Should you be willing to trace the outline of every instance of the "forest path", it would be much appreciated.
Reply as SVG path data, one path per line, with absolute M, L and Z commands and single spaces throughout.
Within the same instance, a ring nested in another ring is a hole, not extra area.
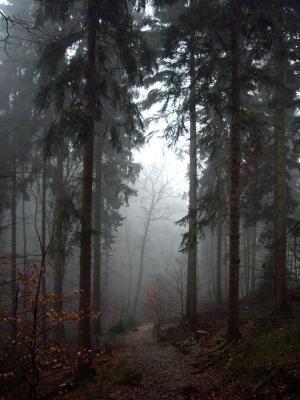
M 135 369 L 143 374 L 142 382 L 134 386 L 124 386 L 118 393 L 110 394 L 110 399 L 115 400 L 158 400 L 162 399 L 171 400 L 194 400 L 199 399 L 204 400 L 209 398 L 212 390 L 211 384 L 207 386 L 206 377 L 200 373 L 196 366 L 194 365 L 195 361 L 192 357 L 182 354 L 172 346 L 162 346 L 156 343 L 152 336 L 152 326 L 148 325 L 140 326 L 137 331 L 127 334 L 125 340 L 126 349 L 125 354 L 125 360 Z M 216 381 L 212 384 L 218 392 Z

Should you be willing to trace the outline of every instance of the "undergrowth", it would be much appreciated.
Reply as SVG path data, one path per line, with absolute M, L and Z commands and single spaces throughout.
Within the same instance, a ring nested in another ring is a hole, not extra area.
M 261 334 L 256 337 L 251 337 L 231 354 L 231 359 L 229 363 L 229 373 L 239 386 L 250 393 L 256 392 L 281 375 L 291 366 L 293 366 L 300 358 L 300 322 L 286 324 L 267 333 Z
M 118 321 L 111 326 L 108 332 L 108 334 L 113 335 L 123 334 L 132 329 L 134 329 L 137 327 L 137 323 L 131 318 L 124 317 L 120 317 Z

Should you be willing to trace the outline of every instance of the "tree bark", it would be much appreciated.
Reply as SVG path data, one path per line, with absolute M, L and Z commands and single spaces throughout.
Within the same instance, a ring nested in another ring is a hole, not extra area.
M 27 262 L 27 241 L 26 222 L 26 206 L 25 193 L 23 193 L 22 200 L 22 214 L 23 240 L 23 249 L 24 265 L 26 268 Z
M 11 202 L 11 313 L 13 318 L 12 325 L 11 338 L 15 346 L 15 344 L 17 337 L 17 326 L 16 322 L 18 301 L 18 291 L 16 267 L 16 224 L 17 202 L 17 182 L 16 167 L 16 163 L 14 160 L 13 164 L 12 173 Z
M 78 332 L 78 346 L 87 350 L 91 349 L 91 320 L 90 316 L 91 308 L 91 246 L 92 224 L 92 197 L 93 175 L 93 158 L 94 136 L 94 123 L 96 107 L 96 53 L 97 31 L 97 4 L 96 0 L 88 0 L 87 24 L 88 36 L 86 91 L 86 112 L 87 116 L 85 140 L 83 146 L 83 161 L 82 194 L 81 226 L 80 243 L 80 298 L 79 307 L 81 315 Z M 79 378 L 83 379 L 91 374 L 90 361 L 80 365 L 78 372 Z
M 285 64 L 286 66 L 285 47 L 282 29 L 275 23 L 273 36 L 274 38 L 274 66 L 276 83 L 274 89 L 274 99 L 273 103 L 276 109 L 275 112 L 275 172 L 274 195 L 274 252 L 274 272 L 275 282 L 274 286 L 275 304 L 276 309 L 280 312 L 285 312 L 287 307 L 286 269 L 286 163 L 285 140 L 285 109 L 281 106 L 285 104 L 283 87 L 285 83 Z
M 102 194 L 102 165 L 103 145 L 103 141 L 101 137 L 98 137 L 96 143 L 95 166 L 96 177 L 95 180 L 94 212 L 94 258 L 93 291 L 93 311 L 100 313 L 101 309 L 101 242 L 102 220 L 102 211 L 103 207 Z M 93 327 L 93 331 L 95 335 L 100 336 L 101 334 L 101 318 L 97 318 L 94 322 Z
M 189 157 L 189 229 L 188 252 L 187 284 L 186 299 L 186 315 L 190 322 L 194 323 L 196 318 L 197 304 L 197 186 L 198 182 L 197 177 L 197 131 L 196 98 L 196 79 L 195 62 L 194 39 L 193 36 L 190 41 L 190 68 L 189 72 L 190 80 L 190 107 L 189 111 L 190 121 L 190 134 Z
M 216 286 L 215 261 L 214 257 L 215 251 L 215 233 L 212 229 L 211 231 L 211 264 L 210 275 L 211 287 L 212 299 L 212 303 L 215 304 L 216 302 Z
M 132 262 L 133 250 L 131 250 L 130 246 L 130 242 L 128 224 L 128 219 L 126 214 L 125 228 L 126 236 L 126 244 L 128 263 L 128 279 L 127 298 L 127 308 L 126 312 L 129 317 L 130 314 L 131 302 L 132 282 Z
M 110 283 L 109 276 L 109 246 L 106 240 L 105 241 L 104 247 L 105 247 L 103 264 L 104 270 L 104 275 L 103 279 L 104 281 L 104 285 L 102 285 L 103 296 L 102 297 L 102 301 L 105 306 L 105 308 L 108 308 L 109 302 Z
M 64 252 L 65 254 L 63 239 L 63 230 L 64 208 L 64 173 L 63 150 L 60 149 L 58 153 L 57 159 L 56 190 L 56 201 L 54 217 L 54 290 L 56 301 L 56 310 L 61 314 L 63 310 L 63 291 L 64 269 Z M 63 320 L 55 330 L 56 338 L 56 342 L 59 343 L 63 341 L 65 336 Z
M 41 232 L 42 260 L 41 267 L 43 271 L 42 282 L 42 289 L 41 293 L 45 300 L 47 292 L 46 287 L 46 229 L 46 207 L 47 185 L 47 165 L 46 156 L 44 153 L 43 157 L 42 186 L 42 205 L 41 228 Z M 42 324 L 43 340 L 46 344 L 47 336 L 47 320 L 46 313 L 47 309 L 46 304 L 43 304 L 42 309 Z
M 218 215 L 217 226 L 217 286 L 217 294 L 216 298 L 217 304 L 221 304 L 222 302 L 222 248 L 223 232 L 222 225 L 221 214 L 219 211 Z
M 228 218 L 226 218 L 225 225 L 224 244 L 224 256 L 225 272 L 224 287 L 225 285 L 224 291 L 225 295 L 225 299 L 228 300 L 229 284 L 229 237 L 228 233 L 229 229 L 228 222 Z
M 257 229 L 256 222 L 254 226 L 253 224 L 251 231 L 252 231 L 251 238 L 251 283 L 251 291 L 254 291 L 256 288 L 256 243 Z
M 230 136 L 231 158 L 230 195 L 230 239 L 229 282 L 229 306 L 228 317 L 227 340 L 230 341 L 234 340 L 240 336 L 239 327 L 239 279 L 240 257 L 239 249 L 240 241 L 240 173 L 241 151 L 241 122 L 240 118 L 241 102 L 241 80 L 240 76 L 241 60 L 241 31 L 238 0 L 232 0 L 231 4 L 232 8 L 231 35 L 231 71 L 232 75 L 231 88 L 231 129 Z
M 245 226 L 244 231 L 244 250 L 245 270 L 245 281 L 244 279 L 245 287 L 245 296 L 247 297 L 249 296 L 250 284 L 250 228 Z

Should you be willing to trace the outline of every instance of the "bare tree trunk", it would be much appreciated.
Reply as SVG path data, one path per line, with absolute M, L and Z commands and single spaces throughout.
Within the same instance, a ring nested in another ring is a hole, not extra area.
M 56 190 L 56 201 L 54 217 L 54 270 L 55 274 L 54 279 L 54 290 L 56 301 L 56 308 L 59 313 L 62 313 L 64 300 L 63 299 L 64 261 L 64 256 L 63 229 L 64 207 L 64 173 L 63 150 L 59 150 L 57 158 Z M 56 338 L 56 342 L 59 343 L 65 339 L 64 324 L 63 322 L 55 329 Z
M 128 264 L 128 281 L 127 298 L 127 310 L 126 312 L 128 316 L 130 313 L 131 304 L 131 300 L 132 282 L 132 264 L 131 259 Z
M 151 192 L 149 192 L 151 200 L 149 207 L 146 211 L 146 218 L 142 240 L 140 254 L 140 261 L 138 277 L 137 284 L 132 310 L 132 317 L 135 319 L 138 307 L 143 276 L 144 272 L 145 250 L 149 232 L 151 222 L 155 220 L 156 221 L 162 219 L 166 217 L 164 214 L 159 216 L 154 214 L 163 196 L 168 188 L 169 183 L 167 181 L 157 188 L 158 178 L 159 180 L 160 175 L 157 175 L 154 179 L 151 173 L 146 175 L 145 186 L 147 181 L 151 183 Z
M 105 247 L 103 264 L 104 268 L 104 278 L 103 276 L 104 283 L 102 287 L 103 292 L 102 301 L 107 309 L 109 301 L 109 287 L 110 283 L 109 278 L 109 248 L 107 243 L 105 241 Z M 106 323 L 107 321 L 109 319 L 106 319 Z
M 138 278 L 137 283 L 136 291 L 133 303 L 132 313 L 132 317 L 135 318 L 136 316 L 139 300 L 142 283 L 142 280 L 144 271 L 145 249 L 148 236 L 151 219 L 151 217 L 153 210 L 153 202 L 152 202 L 147 218 L 145 225 L 144 233 L 143 233 L 141 249 L 140 254 L 140 261 Z
M 22 214 L 23 240 L 23 249 L 24 265 L 26 268 L 27 262 L 27 243 L 26 224 L 26 206 L 25 193 L 23 193 L 22 200 Z
M 246 240 L 247 258 L 247 270 L 246 289 L 246 294 L 248 297 L 250 290 L 250 280 L 251 262 L 251 231 L 249 227 L 247 227 L 246 234 Z
M 133 250 L 130 249 L 130 242 L 128 226 L 128 220 L 126 215 L 125 227 L 126 235 L 126 244 L 128 263 L 128 279 L 127 298 L 127 315 L 131 314 L 130 313 L 131 303 L 132 281 L 132 262 Z
M 224 291 L 226 300 L 228 299 L 229 283 L 229 262 L 228 239 L 228 223 L 226 218 L 225 230 L 224 241 L 224 248 L 225 266 L 225 277 L 224 282 L 225 286 Z
M 220 213 L 218 214 L 217 227 L 217 293 L 216 298 L 217 304 L 221 304 L 222 302 L 222 245 L 223 235 L 222 222 Z
M 257 230 L 256 223 L 254 224 L 252 228 L 251 243 L 251 291 L 254 291 L 256 287 L 256 240 Z
M 294 234 L 294 245 L 293 254 L 292 267 L 293 279 L 297 279 L 297 231 L 295 231 Z
M 2 250 L 3 242 L 3 224 L 4 226 L 3 221 L 3 208 L 0 208 L 0 240 L 1 248 Z M 3 295 L 4 294 L 3 291 L 0 290 L 0 305 L 2 305 Z M 1 280 L 2 278 L 2 273 L 0 276 Z
M 103 202 L 102 201 L 102 165 L 103 145 L 103 141 L 101 137 L 98 137 L 96 143 L 95 166 L 96 173 L 95 184 L 94 209 L 94 223 L 95 227 L 94 238 L 94 263 L 93 286 L 93 309 L 96 313 L 101 311 L 101 243 L 102 217 Z M 95 335 L 100 336 L 101 334 L 101 318 L 97 318 L 94 322 L 93 327 L 93 331 Z
M 45 299 L 47 293 L 46 286 L 46 253 L 45 255 L 46 249 L 46 207 L 47 185 L 47 165 L 46 156 L 44 153 L 43 157 L 42 188 L 42 205 L 41 228 L 41 238 L 42 254 L 42 262 L 41 267 L 43 271 L 42 282 L 42 289 L 41 293 Z M 47 337 L 46 333 L 47 329 L 46 305 L 44 304 L 42 307 L 42 324 L 43 340 L 46 344 Z
M 196 318 L 197 304 L 197 186 L 198 182 L 197 175 L 197 131 L 196 98 L 196 91 L 195 86 L 196 82 L 195 59 L 194 42 L 194 38 L 191 38 L 190 43 L 190 69 L 189 73 L 190 79 L 190 108 L 189 112 L 190 116 L 190 135 L 189 158 L 189 229 L 188 258 L 187 281 L 186 304 L 186 315 L 190 322 L 194 323 Z
M 210 274 L 212 293 L 212 303 L 215 304 L 216 302 L 216 285 L 215 266 L 214 254 L 215 252 L 215 242 L 214 231 L 211 231 L 211 267 Z
M 250 282 L 250 237 L 249 228 L 245 226 L 244 231 L 244 282 L 245 296 L 247 297 L 249 296 Z
M 275 307 L 280 312 L 285 312 L 287 307 L 286 269 L 286 165 L 285 142 L 285 109 L 281 107 L 284 102 L 284 96 L 283 89 L 285 78 L 285 46 L 281 27 L 275 24 L 273 36 L 274 38 L 274 68 L 276 77 L 276 81 L 274 89 L 274 105 L 276 106 L 275 117 L 275 171 L 274 200 L 274 268 L 275 283 L 274 287 L 275 301 Z
M 179 277 L 178 288 L 180 298 L 180 302 L 181 318 L 182 320 L 184 317 L 184 287 L 183 274 L 181 270 Z
M 15 344 L 17 337 L 17 326 L 16 322 L 18 301 L 18 294 L 16 266 L 16 223 L 17 201 L 17 183 L 16 168 L 16 164 L 14 161 L 12 172 L 11 202 L 11 313 L 13 318 L 12 325 L 11 338 L 15 346 Z
M 97 4 L 96 0 L 88 0 L 88 6 L 87 23 L 88 37 L 86 95 L 86 104 L 87 122 L 85 140 L 83 146 L 83 161 L 82 194 L 81 226 L 80 243 L 80 289 L 81 293 L 79 307 L 82 316 L 79 322 L 78 337 L 78 346 L 87 350 L 91 349 L 91 320 L 90 316 L 91 308 L 91 246 L 92 224 L 92 197 L 93 175 L 93 159 L 94 137 L 94 122 L 96 106 L 96 54 L 97 32 Z M 90 361 L 79 366 L 78 375 L 81 380 L 91 374 Z
M 241 122 L 240 118 L 241 102 L 241 80 L 240 76 L 241 58 L 241 31 L 239 9 L 239 0 L 231 0 L 232 11 L 231 34 L 231 69 L 232 73 L 231 92 L 231 131 L 230 135 L 231 149 L 231 178 L 230 197 L 230 252 L 229 275 L 229 301 L 228 324 L 227 337 L 228 341 L 232 341 L 240 336 L 239 327 L 239 279 L 240 257 L 239 251 L 240 237 L 240 172 L 241 150 Z

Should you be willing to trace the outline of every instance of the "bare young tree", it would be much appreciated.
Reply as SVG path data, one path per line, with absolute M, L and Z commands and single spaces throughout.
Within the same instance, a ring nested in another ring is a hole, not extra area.
M 138 277 L 135 295 L 132 310 L 132 316 L 135 317 L 137 312 L 144 271 L 145 261 L 145 250 L 147 245 L 147 241 L 151 225 L 153 222 L 166 220 L 170 219 L 172 212 L 167 202 L 162 202 L 172 195 L 171 184 L 168 178 L 164 178 L 162 170 L 154 166 L 150 170 L 144 169 L 142 173 L 143 175 L 143 183 L 142 190 L 144 194 L 142 209 L 144 216 L 144 227 L 141 240 Z

